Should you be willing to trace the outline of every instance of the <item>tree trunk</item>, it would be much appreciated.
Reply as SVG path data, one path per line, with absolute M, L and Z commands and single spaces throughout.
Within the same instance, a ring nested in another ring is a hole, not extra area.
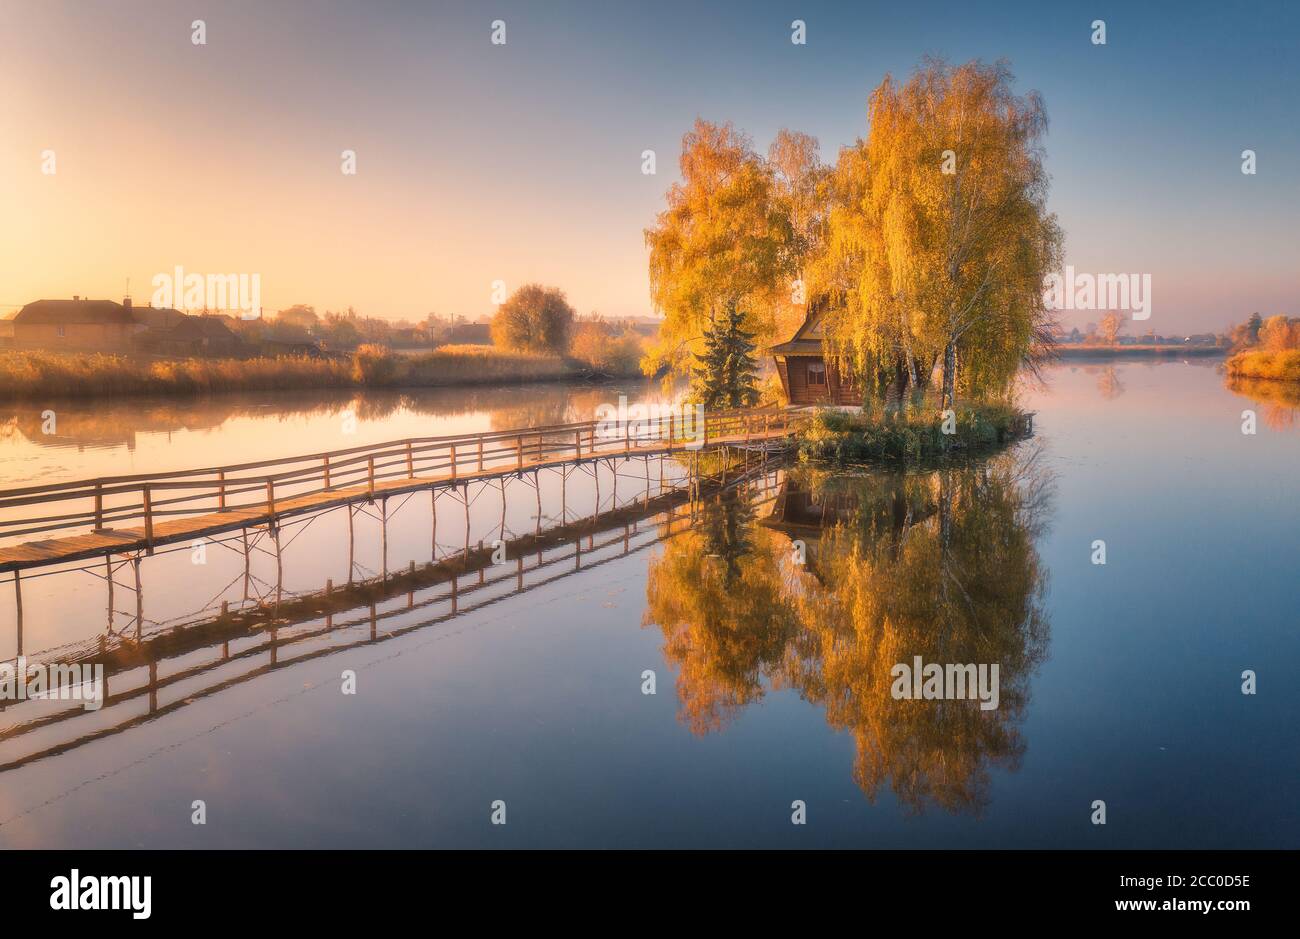
M 957 365 L 955 342 L 949 341 L 944 350 L 941 409 L 955 409 L 955 377 Z

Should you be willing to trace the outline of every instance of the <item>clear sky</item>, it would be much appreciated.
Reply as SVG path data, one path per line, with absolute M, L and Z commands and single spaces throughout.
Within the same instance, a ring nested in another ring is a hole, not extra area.
M 121 297 L 128 277 L 139 303 L 157 272 L 260 273 L 266 309 L 302 303 L 392 317 L 490 312 L 491 283 L 540 281 L 562 287 L 579 311 L 616 316 L 650 313 L 643 237 L 676 174 L 680 139 L 696 117 L 736 123 L 763 151 L 781 126 L 817 135 L 825 159 L 866 132 L 865 97 L 887 72 L 904 77 L 923 55 L 1009 60 L 1022 90 L 1040 90 L 1052 121 L 1047 143 L 1053 207 L 1067 233 L 1067 260 L 1080 271 L 1152 274 L 1152 329 L 1171 333 L 1219 328 L 1254 311 L 1300 313 L 1300 4 L 1203 3 L 783 2 L 589 3 L 289 2 L 0 0 L 0 313 L 38 297 Z M 1241 174 L 1242 150 L 1257 151 L 1258 174 Z M 640 172 L 644 149 L 658 152 L 658 175 Z M 490 44 L 491 20 L 506 21 L 506 45 Z M 191 43 L 191 20 L 206 20 L 206 46 Z M 345 148 L 358 154 L 355 177 L 339 170 Z M 807 45 L 791 44 L 790 23 L 807 23 Z M 1106 20 L 1107 45 L 1090 42 L 1094 19 Z M 41 173 L 44 150 L 55 151 L 56 173 Z M 1079 325 L 1096 315 L 1068 314 Z

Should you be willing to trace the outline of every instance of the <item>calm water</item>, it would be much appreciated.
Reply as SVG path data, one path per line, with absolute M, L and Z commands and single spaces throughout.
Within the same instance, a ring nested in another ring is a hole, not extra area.
M 596 480 L 585 474 L 510 483 L 505 505 L 495 487 L 464 504 L 440 496 L 436 536 L 428 494 L 391 504 L 387 559 L 380 553 L 377 519 L 356 516 L 351 567 L 345 511 L 286 525 L 282 583 L 261 541 L 247 574 L 235 543 L 211 544 L 201 566 L 185 548 L 141 563 L 145 649 L 171 642 L 155 673 L 184 680 L 91 713 L 36 726 L 42 702 L 10 707 L 0 717 L 0 837 L 5 847 L 465 846 L 1300 847 L 1300 650 L 1296 406 L 1267 389 L 1227 390 L 1209 362 L 1060 366 L 1027 398 L 1038 414 L 1036 439 L 982 465 L 929 474 L 836 477 L 772 469 L 737 496 L 691 509 L 670 494 L 676 469 L 631 463 Z M 434 434 L 589 418 L 601 402 L 659 397 L 652 386 L 550 387 L 356 399 L 229 398 L 217 403 L 56 406 L 57 434 L 42 434 L 40 412 L 0 413 L 0 485 L 195 466 Z M 86 655 L 109 630 L 125 670 L 110 680 L 110 694 L 149 686 L 149 655 L 132 660 L 135 600 L 129 567 L 117 571 L 112 612 L 98 570 L 24 578 L 25 649 Z M 920 653 L 925 661 L 1001 662 L 1000 707 L 984 713 L 963 702 L 897 702 L 888 695 L 890 666 Z M 424 563 L 500 537 L 509 542 L 593 514 L 599 497 L 603 520 L 579 536 L 527 542 L 525 556 L 465 572 L 455 587 Z M 0 584 L 0 656 L 15 653 L 11 588 Z M 1258 695 L 1241 695 L 1242 670 L 1258 672 Z M 1091 802 L 1106 800 L 1108 825 L 1090 825 Z M 206 801 L 208 825 L 190 824 L 193 800 Z M 492 801 L 505 801 L 508 824 L 490 825 Z M 807 803 L 807 825 L 790 824 L 792 801 Z M 1241 433 L 1244 409 L 1258 414 L 1258 434 Z M 356 672 L 357 694 L 340 693 L 342 671 Z M 1095 540 L 1106 541 L 1107 564 L 1090 563 Z M 645 671 L 656 675 L 656 695 L 642 694 Z

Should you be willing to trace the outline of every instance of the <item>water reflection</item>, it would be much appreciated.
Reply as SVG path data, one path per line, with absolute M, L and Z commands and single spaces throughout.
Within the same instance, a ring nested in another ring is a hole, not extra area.
M 1261 408 L 1261 416 L 1266 426 L 1276 430 L 1283 430 L 1295 427 L 1300 420 L 1300 383 L 1260 379 L 1228 378 L 1227 387 L 1235 393 L 1251 399 Z
M 379 567 L 371 571 L 354 559 L 352 508 L 333 509 L 284 521 L 275 539 L 273 557 L 265 528 L 207 540 L 217 568 L 221 552 L 242 553 L 243 568 L 214 595 L 207 593 L 226 576 L 203 563 L 207 577 L 189 573 L 187 597 L 208 597 L 201 608 L 163 619 L 145 615 L 146 596 L 137 565 L 128 557 L 105 562 L 106 626 L 90 636 L 24 651 L 21 626 L 14 628 L 15 657 L 0 662 L 17 669 L 16 657 L 27 654 L 30 660 L 103 666 L 103 710 L 86 711 L 74 702 L 29 700 L 0 707 L 0 773 L 71 751 L 97 739 L 139 727 L 186 706 L 275 671 L 347 650 L 389 641 L 486 610 L 493 605 L 635 555 L 696 523 L 695 493 L 721 491 L 758 479 L 766 489 L 778 465 L 756 462 L 689 482 L 677 457 L 664 458 L 673 465 L 661 485 L 606 495 L 588 516 L 564 511 L 544 527 L 539 516 L 533 532 L 518 534 L 507 526 L 504 513 L 489 542 L 476 537 L 470 522 L 486 520 L 465 503 L 463 547 L 437 542 L 436 520 L 431 530 L 430 561 L 389 563 L 386 508 Z M 280 542 L 287 548 L 313 525 L 339 522 L 340 513 L 347 518 L 346 578 L 317 580 L 320 559 L 310 547 L 289 566 L 307 565 L 309 589 L 287 589 Z M 36 577 L 52 580 L 46 592 L 64 593 L 58 582 L 87 574 L 91 566 L 49 570 Z M 171 564 L 171 572 L 188 560 L 174 551 L 161 551 L 149 560 Z M 259 552 L 272 563 L 273 580 L 259 576 L 252 563 Z M 460 530 L 454 490 L 443 498 L 444 528 L 449 501 L 457 535 Z M 82 636 L 92 620 L 84 606 L 75 611 Z M 135 612 L 114 606 L 114 584 Z M 617 464 L 603 466 L 607 488 Z M 368 514 L 364 503 L 357 504 L 355 515 Z M 419 517 L 406 520 L 423 528 Z
M 1107 365 L 1099 370 L 1098 383 L 1098 390 L 1104 400 L 1113 400 L 1123 395 L 1125 388 L 1117 368 L 1113 365 Z
M 630 389 L 578 383 L 553 383 L 543 386 L 437 389 L 405 392 L 385 391 L 358 393 L 328 390 L 279 393 L 273 396 L 229 394 L 198 398 L 134 398 L 103 401 L 72 401 L 35 404 L 13 403 L 0 413 L 0 440 L 22 441 L 44 447 L 134 447 L 138 435 L 214 429 L 237 419 L 288 419 L 336 416 L 346 411 L 363 421 L 382 421 L 402 412 L 424 417 L 445 418 L 487 413 L 491 430 L 536 426 L 590 419 L 600 404 L 612 401 Z M 52 427 L 43 415 L 48 409 L 58 416 Z M 647 391 L 638 384 L 631 389 L 633 395 Z
M 790 688 L 824 709 L 828 725 L 853 735 L 856 751 L 854 781 L 872 801 L 886 784 L 911 813 L 932 805 L 951 812 L 978 814 L 989 801 L 990 768 L 1018 769 L 1026 745 L 1020 734 L 1032 673 L 1046 655 L 1049 631 L 1044 602 L 1046 576 L 1036 548 L 1051 512 L 1052 480 L 1032 450 L 974 465 L 911 475 L 829 476 L 801 469 L 787 475 L 770 514 L 759 522 L 745 498 L 709 505 L 696 529 L 672 539 L 649 567 L 645 623 L 663 631 L 665 658 L 677 668 L 680 717 L 696 734 L 717 731 L 770 688 Z M 983 712 L 976 701 L 897 701 L 890 695 L 891 667 L 919 655 L 926 662 L 1000 664 L 1001 697 L 998 709 Z

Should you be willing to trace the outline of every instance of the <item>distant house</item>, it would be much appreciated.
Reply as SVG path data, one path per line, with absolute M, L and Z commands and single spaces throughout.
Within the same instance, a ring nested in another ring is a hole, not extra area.
M 463 323 L 454 326 L 450 329 L 444 340 L 444 344 L 453 345 L 467 345 L 471 344 L 482 345 L 491 344 L 492 340 L 491 335 L 490 324 L 478 323 L 467 324 Z
M 150 332 L 162 333 L 173 328 L 187 318 L 187 314 L 175 309 L 149 306 L 151 307 L 133 307 L 132 311 L 136 319 L 147 327 Z
M 831 404 L 836 405 L 862 405 L 863 395 L 847 374 L 842 374 L 835 361 L 825 354 L 823 346 L 823 324 L 824 302 L 815 301 L 811 303 L 805 320 L 790 341 L 773 346 L 770 350 L 775 359 L 779 376 L 788 401 L 793 405 Z
M 129 297 L 122 304 L 107 300 L 92 300 L 75 296 L 70 300 L 39 300 L 25 305 L 13 318 L 13 345 L 18 348 L 37 348 L 55 350 L 121 352 L 130 350 L 136 337 L 148 328 L 134 317 Z
M 257 344 L 257 353 L 266 357 L 300 357 L 323 358 L 330 357 L 316 343 L 308 341 L 287 341 L 264 339 Z
M 165 355 L 225 357 L 239 355 L 244 351 L 244 343 L 224 321 L 224 317 L 203 315 L 199 316 L 181 314 L 179 319 L 173 321 L 169 326 L 150 331 L 144 340 L 150 351 Z

